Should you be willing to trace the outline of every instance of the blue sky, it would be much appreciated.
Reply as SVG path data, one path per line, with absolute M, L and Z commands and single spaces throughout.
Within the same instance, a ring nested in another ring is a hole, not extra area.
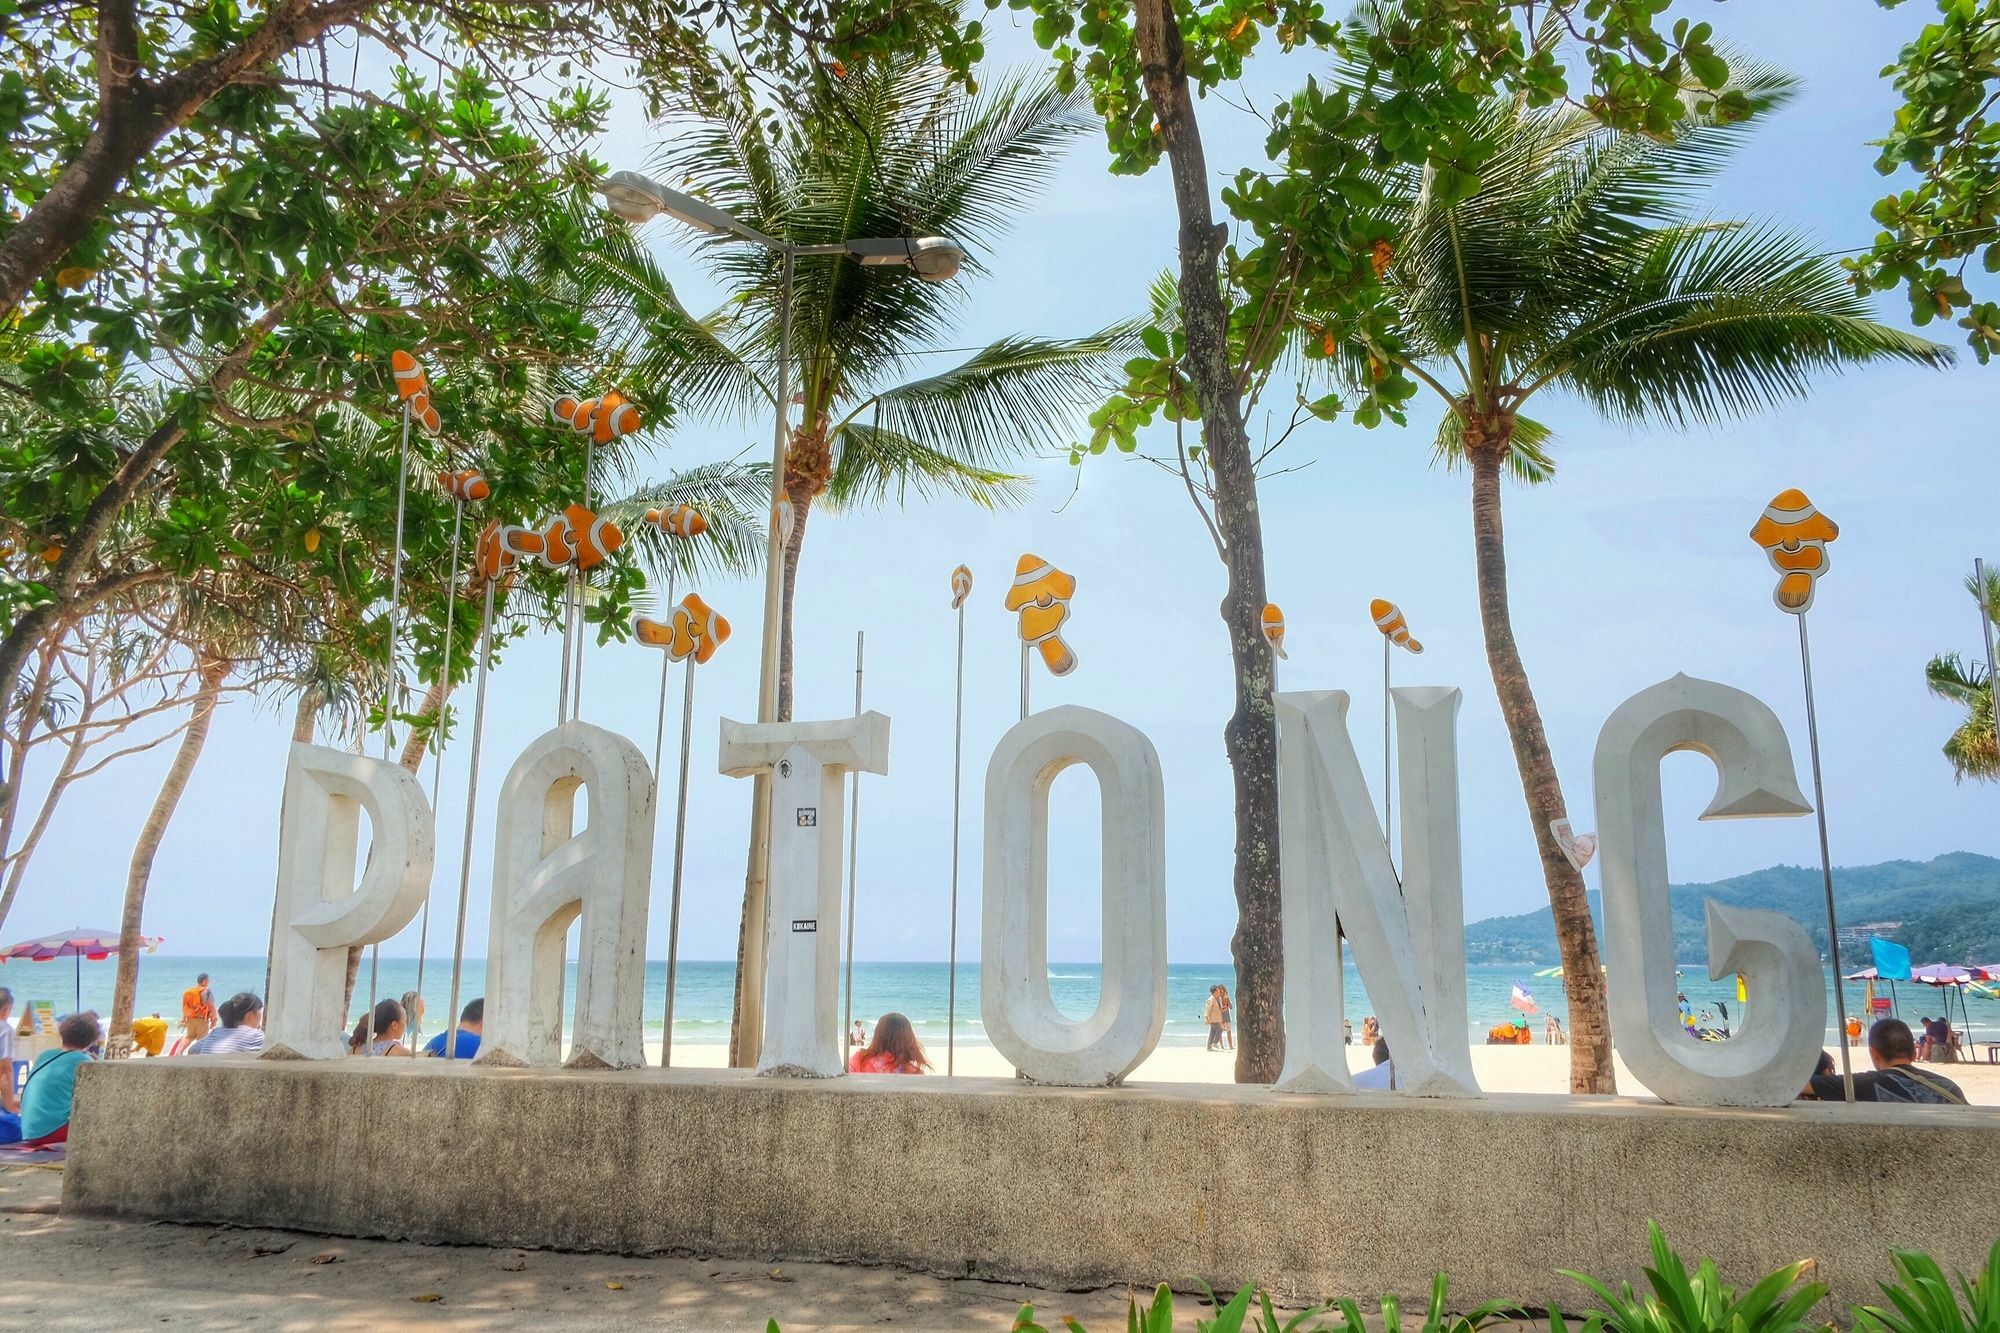
M 1773 576 L 1746 531 L 1774 492 L 1799 485 L 1843 527 L 1812 618 L 1833 859 L 1848 865 L 1962 849 L 2000 855 L 2000 788 L 1956 785 L 1937 749 L 1957 719 L 1922 689 L 1922 665 L 1935 651 L 1978 649 L 1978 618 L 1959 584 L 1976 553 L 2000 559 L 1991 424 L 1997 371 L 1968 365 L 1943 373 L 1894 366 L 1821 381 L 1812 399 L 1708 433 L 1610 427 L 1569 402 L 1542 406 L 1558 433 L 1559 481 L 1505 496 L 1514 620 L 1577 828 L 1594 828 L 1589 764 L 1599 725 L 1623 698 L 1679 670 L 1747 688 L 1779 712 L 1808 780 L 1795 625 L 1770 603 Z M 840 717 L 852 709 L 854 631 L 868 632 L 867 704 L 892 716 L 891 773 L 863 783 L 858 956 L 868 960 L 944 957 L 950 841 L 953 620 L 946 580 L 962 561 L 977 577 L 969 612 L 961 957 L 976 957 L 983 769 L 1016 709 L 1013 619 L 999 605 L 1017 555 L 1033 550 L 1078 577 L 1071 638 L 1082 664 L 1067 680 L 1035 679 L 1036 704 L 1084 703 L 1136 724 L 1159 748 L 1167 783 L 1169 951 L 1178 962 L 1225 959 L 1232 924 L 1230 784 L 1220 736 L 1229 707 L 1229 660 L 1216 610 L 1224 574 L 1176 480 L 1133 460 L 1094 459 L 1078 471 L 1052 452 L 1025 507 L 995 515 L 958 503 L 813 521 L 800 588 L 798 718 Z M 1471 569 L 1468 483 L 1428 463 L 1435 417 L 1426 403 L 1408 430 L 1318 426 L 1286 446 L 1297 471 L 1267 482 L 1261 497 L 1271 590 L 1290 626 L 1281 687 L 1351 690 L 1354 739 L 1370 771 L 1379 748 L 1380 642 L 1365 609 L 1375 595 L 1399 602 L 1428 652 L 1396 662 L 1399 683 L 1458 685 L 1467 917 L 1529 910 L 1545 900 L 1520 790 L 1481 649 Z M 1737 47 L 1798 72 L 1804 93 L 1756 134 L 1712 195 L 1715 215 L 1779 219 L 1835 250 L 1867 243 L 1869 205 L 1884 189 L 1865 143 L 1888 126 L 1895 99 L 1877 73 L 1930 10 L 1841 0 L 1838 23 L 1801 24 L 1799 5 L 1743 0 L 1694 8 Z M 1045 199 L 984 262 L 994 277 L 968 289 L 956 347 L 1014 332 L 1081 333 L 1143 308 L 1146 283 L 1173 259 L 1174 217 L 1165 173 L 1114 179 L 1097 138 L 1081 139 Z M 145 926 L 177 954 L 261 954 L 268 926 L 289 705 L 229 703 L 158 859 Z M 757 583 L 703 588 L 739 632 L 698 682 L 682 952 L 690 958 L 733 957 L 750 785 L 716 774 L 717 717 L 755 717 Z M 118 920 L 129 849 L 169 756 L 163 747 L 72 790 L 5 927 L 10 938 Z M 1696 826 L 1714 782 L 1703 761 L 1677 755 L 1666 778 L 1674 880 L 1698 881 L 1817 856 L 1811 819 Z M 494 798 L 510 761 L 554 716 L 556 649 L 548 640 L 513 651 L 493 683 L 468 949 L 483 954 Z M 1061 960 L 1097 952 L 1095 794 L 1083 771 L 1056 783 L 1050 953 Z M 584 716 L 651 747 L 659 658 L 632 646 L 592 652 Z M 432 953 L 447 952 L 468 755 L 459 747 L 445 757 Z M 768 448 L 769 425 L 686 421 L 656 444 L 660 468 Z M 1200 108 L 1218 176 L 1262 160 L 1258 123 L 1212 98 Z M 628 98 L 601 152 L 613 165 L 642 165 L 657 137 Z M 659 832 L 649 957 L 664 956 L 671 802 Z M 715 299 L 661 220 L 652 231 L 696 309 Z M 1245 91 L 1267 103 L 1307 70 L 1298 59 L 1265 70 Z M 992 47 L 999 63 L 1037 58 L 1002 10 Z M 386 952 L 415 953 L 415 923 Z

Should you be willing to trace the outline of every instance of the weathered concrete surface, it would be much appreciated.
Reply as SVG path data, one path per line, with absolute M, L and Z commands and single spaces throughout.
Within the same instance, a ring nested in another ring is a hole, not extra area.
M 63 1198 L 66 1213 L 222 1222 L 368 1237 L 624 1252 L 682 1250 L 719 1255 L 897 1263 L 922 1270 L 1070 1286 L 1201 1278 L 1222 1287 L 1258 1280 L 1289 1296 L 1419 1294 L 1439 1267 L 1450 1272 L 1454 1299 L 1577 1304 L 1581 1293 L 1556 1268 L 1639 1278 L 1648 1217 L 1741 1280 L 1810 1256 L 1840 1301 L 1872 1298 L 1893 1246 L 1919 1246 L 1968 1271 L 1979 1265 L 1996 1232 L 1977 1208 L 1935 1208 L 1990 1179 L 2000 1141 L 2000 1110 L 1814 1106 L 1773 1111 L 1673 1108 L 1627 1100 L 1521 1096 L 1474 1101 L 1416 1101 L 1385 1094 L 1311 1099 L 1240 1087 L 1045 1088 L 1008 1081 L 874 1078 L 789 1082 L 723 1071 L 570 1072 L 389 1061 L 305 1065 L 213 1058 L 90 1065 L 82 1072 Z

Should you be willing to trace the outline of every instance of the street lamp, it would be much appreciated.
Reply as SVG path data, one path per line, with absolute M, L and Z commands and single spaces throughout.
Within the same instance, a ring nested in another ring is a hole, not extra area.
M 789 440 L 791 325 L 795 260 L 803 256 L 842 256 L 867 267 L 902 266 L 924 282 L 946 282 L 957 275 L 966 253 L 947 238 L 850 238 L 832 244 L 801 245 L 771 236 L 720 209 L 633 171 L 617 171 L 596 185 L 613 215 L 636 225 L 666 214 L 703 233 L 757 243 L 784 259 L 779 296 L 780 333 L 775 398 L 777 409 L 772 462 L 772 507 L 768 523 L 758 711 L 759 722 L 776 722 L 783 555 L 779 524 L 780 506 L 788 502 L 784 481 L 784 463 Z M 746 915 L 753 926 L 745 942 L 740 990 L 742 1043 L 738 1053 L 745 1064 L 754 1064 L 761 1047 L 770 798 L 769 775 L 760 774 L 753 781 L 752 839 L 746 886 Z

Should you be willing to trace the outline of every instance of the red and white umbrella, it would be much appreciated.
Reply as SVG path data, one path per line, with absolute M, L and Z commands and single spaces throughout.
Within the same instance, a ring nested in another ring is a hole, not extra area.
M 77 927 L 69 930 L 21 942 L 0 948 L 0 964 L 17 961 L 46 962 L 65 957 L 76 958 L 76 1005 L 81 1009 L 80 988 L 81 960 L 101 961 L 120 951 L 120 931 L 93 930 Z M 154 952 L 162 942 L 162 937 L 141 936 L 138 941 L 143 952 Z

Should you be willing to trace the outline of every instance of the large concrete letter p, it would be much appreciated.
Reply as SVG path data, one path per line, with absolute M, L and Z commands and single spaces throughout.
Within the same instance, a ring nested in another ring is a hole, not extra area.
M 346 949 L 392 937 L 416 915 L 430 886 L 434 855 L 432 814 L 416 777 L 400 766 L 326 747 L 294 743 L 283 793 L 277 897 L 265 1055 L 274 1058 L 330 1059 L 344 1055 Z M 354 883 L 361 812 L 369 818 L 372 846 L 358 886 Z

